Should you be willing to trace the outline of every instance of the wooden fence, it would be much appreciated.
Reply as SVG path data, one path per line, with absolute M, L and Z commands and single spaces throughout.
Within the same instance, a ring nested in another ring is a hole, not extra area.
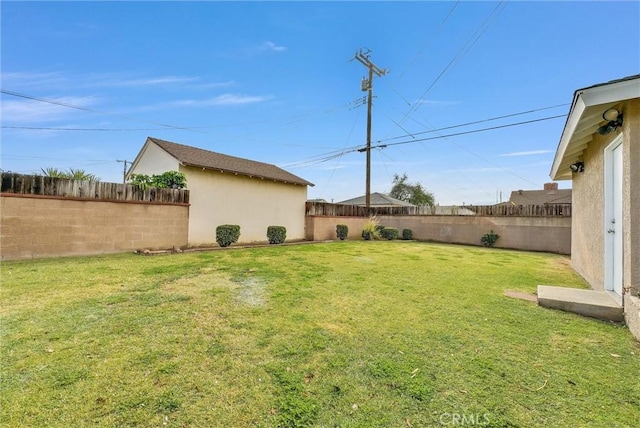
M 136 185 L 116 183 L 77 180 L 31 175 L 25 175 L 13 173 L 1 173 L 1 187 L 0 192 L 4 194 L 14 194 L 33 195 L 97 200 L 118 201 L 136 201 L 173 204 L 189 204 L 189 191 L 184 189 L 147 188 L 143 189 Z
M 434 207 L 425 206 L 421 207 L 414 206 L 402 207 L 372 207 L 368 208 L 360 206 L 335 204 L 318 202 L 306 202 L 306 216 L 313 216 L 367 217 L 372 215 L 383 216 L 441 215 L 509 216 L 530 217 L 571 217 L 571 204 L 520 205 L 512 205 L 504 204 L 498 205 L 453 207 L 445 212 Z

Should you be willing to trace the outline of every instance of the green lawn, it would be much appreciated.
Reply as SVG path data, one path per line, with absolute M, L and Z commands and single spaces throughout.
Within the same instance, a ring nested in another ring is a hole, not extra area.
M 241 427 L 249 426 L 396 427 L 458 426 L 525 427 L 632 427 L 640 423 L 640 348 L 625 327 L 539 307 L 534 303 L 503 296 L 504 289 L 534 293 L 538 284 L 587 287 L 583 280 L 570 269 L 566 256 L 400 241 L 354 241 L 295 246 L 279 246 L 148 257 L 129 254 L 124 255 L 2 263 L 0 427 L 46 426 L 67 427 L 96 426 Z

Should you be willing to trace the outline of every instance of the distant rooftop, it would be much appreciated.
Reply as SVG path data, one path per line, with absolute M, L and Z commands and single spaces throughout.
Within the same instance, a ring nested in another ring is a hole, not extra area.
M 557 204 L 561 204 L 572 203 L 572 189 L 558 189 L 557 183 L 546 183 L 544 190 L 521 190 L 513 191 L 510 196 L 509 203 L 516 205 L 534 205 Z
M 370 194 L 370 206 L 377 207 L 383 207 L 406 206 L 415 206 L 415 205 L 402 201 L 381 193 L 374 192 Z M 339 202 L 336 204 L 346 205 L 366 206 L 366 200 L 365 195 L 362 196 Z

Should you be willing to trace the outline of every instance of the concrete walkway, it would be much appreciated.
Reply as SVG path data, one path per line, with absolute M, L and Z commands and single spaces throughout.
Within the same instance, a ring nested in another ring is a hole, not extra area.
M 540 306 L 567 311 L 603 320 L 609 321 L 620 322 L 624 320 L 623 308 L 610 294 L 604 291 L 577 289 L 562 287 L 539 285 L 537 290 L 538 302 Z

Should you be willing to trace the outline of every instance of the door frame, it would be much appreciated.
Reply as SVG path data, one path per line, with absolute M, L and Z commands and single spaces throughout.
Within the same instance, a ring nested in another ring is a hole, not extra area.
M 623 137 L 621 133 L 609 144 L 604 148 L 604 223 L 603 227 L 604 241 L 604 289 L 620 296 L 622 295 L 624 241 L 623 218 L 623 184 L 624 180 L 623 171 L 624 152 L 619 152 L 623 159 L 619 166 L 620 171 L 615 170 L 614 150 L 618 149 L 623 150 Z M 615 217 L 616 204 L 619 204 L 619 218 Z M 614 218 L 616 223 L 611 223 Z

